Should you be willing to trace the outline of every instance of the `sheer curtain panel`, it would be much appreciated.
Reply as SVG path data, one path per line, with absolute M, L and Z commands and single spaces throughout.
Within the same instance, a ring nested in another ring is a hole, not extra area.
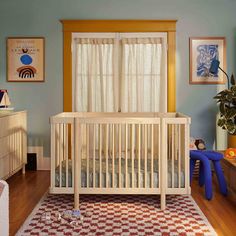
M 165 45 L 162 38 L 121 38 L 122 46 L 122 63 L 121 86 L 121 98 L 120 100 L 122 112 L 160 112 L 158 111 L 167 112 L 167 87 L 166 82 L 167 78 L 166 71 L 166 60 Z
M 74 99 L 74 110 L 81 112 L 113 112 L 117 110 L 115 107 L 117 103 L 116 101 L 117 97 L 118 97 L 116 93 L 115 88 L 117 89 L 117 84 L 114 73 L 115 60 L 114 56 L 114 52 L 115 40 L 111 38 L 76 38 L 74 44 L 75 42 L 75 77 L 74 84 L 75 88 Z
M 148 33 L 103 33 L 84 34 L 82 33 L 74 38 L 73 53 L 74 92 L 73 96 L 74 106 L 74 111 L 85 112 L 166 112 L 167 110 L 167 64 L 166 35 L 162 34 Z

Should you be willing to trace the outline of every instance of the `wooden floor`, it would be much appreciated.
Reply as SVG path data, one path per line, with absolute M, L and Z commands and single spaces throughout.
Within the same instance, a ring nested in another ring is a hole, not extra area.
M 216 184 L 216 180 L 214 181 L 213 188 L 213 199 L 209 201 L 204 198 L 204 187 L 200 187 L 197 182 L 198 181 L 194 180 L 192 186 L 192 195 L 194 199 L 209 221 L 219 236 L 236 236 L 236 202 L 231 201 L 229 198 L 224 196 L 219 193 L 218 185 Z
M 10 231 L 10 236 L 13 236 L 21 226 L 43 195 L 48 189 L 50 181 L 50 171 L 27 171 L 25 175 L 23 175 L 19 172 L 7 180 L 9 187 L 9 199 Z
M 39 171 L 35 172 L 26 172 L 26 175 L 24 176 L 20 173 L 16 174 L 7 181 L 10 187 L 10 236 L 15 234 L 40 199 L 47 190 L 49 186 L 50 177 L 49 176 L 49 171 Z M 211 201 L 205 200 L 204 195 L 204 189 L 199 187 L 196 181 L 193 181 L 192 190 L 192 195 L 195 200 L 208 219 L 219 236 L 236 236 L 236 205 L 227 198 L 219 194 L 218 187 L 214 185 L 214 196 Z

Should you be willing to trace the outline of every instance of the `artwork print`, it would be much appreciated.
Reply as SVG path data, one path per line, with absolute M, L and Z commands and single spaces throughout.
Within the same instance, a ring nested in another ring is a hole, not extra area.
M 44 81 L 44 38 L 8 38 L 7 43 L 8 67 L 8 81 L 21 82 L 39 82 Z
M 198 55 L 196 59 L 197 66 L 197 70 L 196 72 L 198 77 L 209 77 L 209 69 L 211 65 L 211 63 L 213 59 L 217 59 L 218 61 L 218 45 L 200 45 L 197 47 L 197 51 Z M 219 76 L 216 73 L 215 77 Z
M 190 38 L 190 83 L 195 84 L 193 83 L 200 84 L 216 84 L 225 82 L 224 76 L 220 70 L 214 75 L 209 72 L 210 67 L 213 59 L 220 60 L 220 67 L 223 69 L 225 66 L 225 39 L 223 38 Z

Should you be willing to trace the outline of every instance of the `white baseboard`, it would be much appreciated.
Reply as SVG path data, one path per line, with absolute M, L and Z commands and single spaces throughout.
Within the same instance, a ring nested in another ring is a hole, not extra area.
M 27 152 L 30 153 L 36 153 L 37 157 L 37 170 L 50 170 L 50 158 L 48 157 L 44 157 L 43 154 L 43 147 L 41 146 L 28 146 L 28 148 Z

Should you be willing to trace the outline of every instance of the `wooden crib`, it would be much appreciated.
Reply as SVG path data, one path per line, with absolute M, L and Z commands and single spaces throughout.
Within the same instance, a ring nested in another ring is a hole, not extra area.
M 74 194 L 74 205 L 75 209 L 79 209 L 79 194 L 161 194 L 161 209 L 165 209 L 165 200 L 166 194 L 190 194 L 191 191 L 189 181 L 189 134 L 190 118 L 180 113 L 71 113 L 61 113 L 50 118 L 51 127 L 51 180 L 50 193 L 63 193 Z

